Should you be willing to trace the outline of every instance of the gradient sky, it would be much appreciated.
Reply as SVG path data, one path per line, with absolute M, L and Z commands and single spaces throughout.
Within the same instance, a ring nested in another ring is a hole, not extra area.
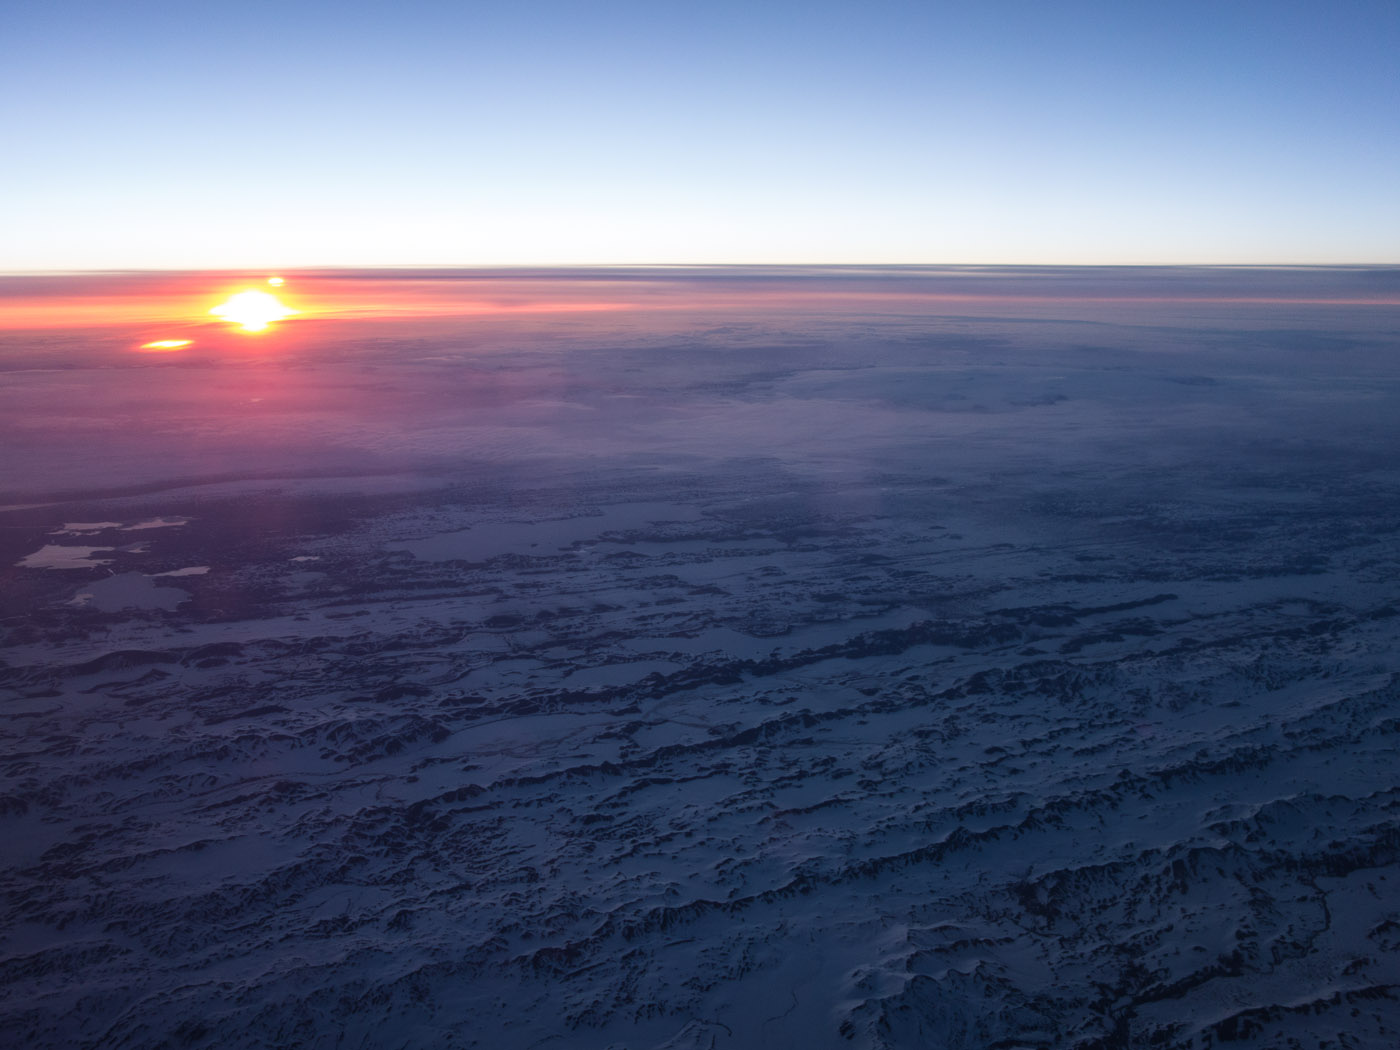
M 599 263 L 1295 263 L 1400 262 L 1400 3 L 1390 0 L 1156 2 L 692 3 L 243 3 L 51 2 L 9 6 L 0 25 L 0 85 L 7 147 L 0 210 L 0 270 Z

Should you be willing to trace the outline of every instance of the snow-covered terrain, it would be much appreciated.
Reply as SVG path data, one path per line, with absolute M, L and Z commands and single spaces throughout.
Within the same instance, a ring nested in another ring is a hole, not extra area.
M 139 433 L 107 437 L 89 468 L 6 466 L 4 648 L 0 652 L 0 1030 L 22 1047 L 981 1048 L 1393 1047 L 1400 1038 L 1400 348 L 1384 309 L 1264 306 L 1203 318 L 1204 306 L 1108 321 L 1083 303 L 1080 318 L 747 315 L 730 326 L 566 340 L 536 332 L 460 354 L 446 337 L 296 358 L 129 369 L 155 405 Z M 13 372 L 14 387 L 86 396 L 85 426 L 130 389 L 93 369 Z M 214 380 L 282 397 L 258 416 L 199 414 Z M 72 416 L 21 419 L 35 449 L 73 438 Z M 197 448 L 157 443 L 186 427 Z M 199 448 L 221 465 L 197 476 Z

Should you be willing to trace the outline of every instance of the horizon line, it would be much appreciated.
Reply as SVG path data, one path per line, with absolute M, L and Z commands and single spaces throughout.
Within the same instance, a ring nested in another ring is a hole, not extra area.
M 1088 270 L 1331 270 L 1400 269 L 1399 261 L 1310 262 L 1079 262 L 1075 263 L 865 262 L 764 262 L 502 263 L 458 263 L 318 264 L 199 267 L 120 267 L 29 269 L 0 269 L 0 278 L 20 277 L 105 276 L 176 274 L 240 275 L 254 273 L 321 275 L 341 273 L 400 273 L 465 272 L 526 274 L 580 271 L 635 271 L 850 270 L 965 270 L 969 271 Z

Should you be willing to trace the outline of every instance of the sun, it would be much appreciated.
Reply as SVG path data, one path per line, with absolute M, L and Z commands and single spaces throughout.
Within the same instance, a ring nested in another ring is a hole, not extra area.
M 287 307 L 271 293 L 255 290 L 248 290 L 235 294 L 223 303 L 212 308 L 209 312 L 222 319 L 238 325 L 243 330 L 252 332 L 264 330 L 273 322 L 294 315 L 298 312 Z

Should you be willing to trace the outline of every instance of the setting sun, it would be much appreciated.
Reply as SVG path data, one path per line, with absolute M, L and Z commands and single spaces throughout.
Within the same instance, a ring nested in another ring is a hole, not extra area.
M 234 295 L 223 303 L 211 309 L 210 313 L 237 325 L 243 330 L 252 332 L 264 330 L 273 322 L 294 315 L 298 312 L 286 306 L 270 293 L 254 290 L 247 290 Z

